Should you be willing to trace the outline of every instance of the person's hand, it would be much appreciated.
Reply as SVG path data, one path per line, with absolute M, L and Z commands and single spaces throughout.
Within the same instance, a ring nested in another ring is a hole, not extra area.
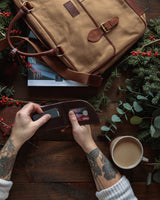
M 20 148 L 26 141 L 32 137 L 39 127 L 46 123 L 50 118 L 51 116 L 48 114 L 47 114 L 43 116 L 39 119 L 35 121 L 32 120 L 30 115 L 31 115 L 32 112 L 42 113 L 43 112 L 39 105 L 34 103 L 28 103 L 19 111 L 18 111 L 16 115 L 15 120 L 11 134 L 10 138 L 13 140 L 15 145 Z
M 75 140 L 82 148 L 86 153 L 88 153 L 94 149 L 97 148 L 97 147 L 92 137 L 90 125 L 88 125 L 80 126 L 75 115 L 73 111 L 70 111 L 69 114 L 69 118 L 72 125 L 72 128 L 73 136 Z

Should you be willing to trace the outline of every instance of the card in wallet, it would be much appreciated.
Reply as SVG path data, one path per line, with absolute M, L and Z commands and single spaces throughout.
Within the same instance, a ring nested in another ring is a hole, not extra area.
M 68 115 L 69 111 L 71 111 L 72 110 L 75 114 L 80 125 L 91 124 L 99 124 L 99 119 L 97 114 L 93 106 L 86 101 L 82 100 L 74 100 L 72 101 L 68 101 L 60 102 L 48 105 L 42 106 L 41 107 L 43 111 L 43 113 L 39 114 L 37 113 L 33 114 L 32 118 L 34 121 L 37 120 L 45 114 L 49 114 L 51 115 L 51 119 L 45 124 L 40 128 L 40 130 L 45 129 L 45 130 L 58 129 L 64 128 L 67 126 L 71 126 L 71 124 Z

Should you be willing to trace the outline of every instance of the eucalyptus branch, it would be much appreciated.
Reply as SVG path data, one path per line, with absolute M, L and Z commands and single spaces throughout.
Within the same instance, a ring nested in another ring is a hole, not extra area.
M 160 163 L 145 163 L 145 165 L 157 167 L 160 167 Z

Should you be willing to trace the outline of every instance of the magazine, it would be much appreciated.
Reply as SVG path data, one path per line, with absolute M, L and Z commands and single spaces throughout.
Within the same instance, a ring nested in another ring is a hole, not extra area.
M 64 87 L 86 87 L 88 86 L 77 82 L 65 79 L 55 72 L 55 71 L 48 67 L 46 63 L 39 59 L 35 57 L 28 57 L 28 61 L 31 65 L 31 70 L 28 70 L 28 75 L 27 86 L 39 86 Z M 32 32 L 30 32 L 29 37 L 32 38 L 36 38 Z M 34 52 L 33 47 L 32 49 L 29 45 L 28 50 L 30 52 Z M 35 71 L 37 73 L 32 73 Z

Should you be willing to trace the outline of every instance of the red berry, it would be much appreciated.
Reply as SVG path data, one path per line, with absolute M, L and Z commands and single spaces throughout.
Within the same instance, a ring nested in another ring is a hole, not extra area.
M 0 121 L 3 122 L 5 120 L 2 118 L 0 118 Z

